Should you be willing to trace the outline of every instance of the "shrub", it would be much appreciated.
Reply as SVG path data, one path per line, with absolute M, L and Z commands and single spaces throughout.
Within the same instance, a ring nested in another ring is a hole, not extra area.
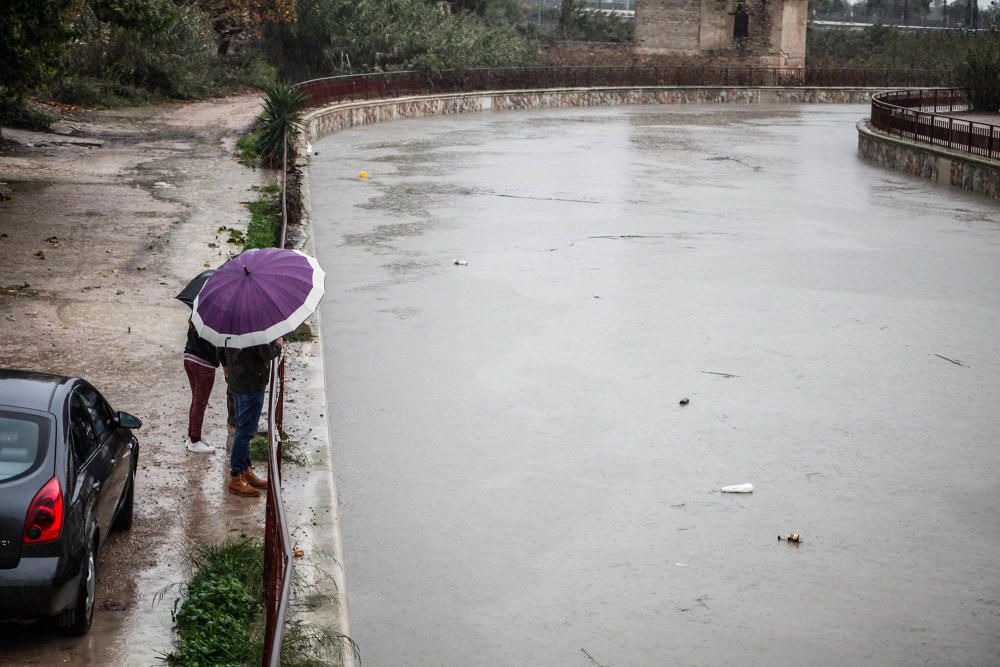
M 190 558 L 196 573 L 187 585 L 185 598 L 178 610 L 176 602 L 172 615 L 179 638 L 174 651 L 164 657 L 168 665 L 190 667 L 201 665 L 249 665 L 260 649 L 252 636 L 252 628 L 256 618 L 263 613 L 262 583 L 263 579 L 263 545 L 260 540 L 242 539 L 196 549 Z
M 972 43 L 966 54 L 965 61 L 957 67 L 957 76 L 959 84 L 969 89 L 974 108 L 981 111 L 996 112 L 1000 109 L 1000 33 L 987 33 Z
M 62 94 L 80 89 L 80 81 L 93 80 L 92 89 L 107 95 L 109 104 L 124 101 L 144 101 L 150 94 L 184 99 L 198 97 L 207 91 L 212 54 L 212 33 L 207 17 L 193 6 L 175 4 L 170 0 L 146 0 L 141 6 L 141 16 L 108 10 L 98 11 L 106 5 L 90 3 L 84 5 L 79 24 L 80 37 L 72 46 L 62 69 L 75 86 L 57 86 L 55 90 Z
M 278 68 L 281 75 L 290 80 L 301 80 L 340 73 L 419 69 L 430 72 L 459 68 L 521 66 L 537 62 L 538 55 L 535 43 L 514 27 L 493 23 L 470 12 L 446 13 L 437 4 L 419 0 L 300 0 L 298 10 L 298 23 L 271 26 L 267 30 L 265 44 L 269 58 Z
M 4 125 L 32 130 L 47 130 L 54 119 L 50 116 L 31 107 L 25 98 L 16 99 L 0 96 L 0 125 Z
M 563 0 L 562 10 L 560 16 L 561 30 L 563 38 L 586 41 L 614 42 L 619 43 L 632 41 L 634 33 L 634 23 L 630 21 L 624 21 L 616 17 L 587 7 L 572 0 Z
M 274 70 L 260 54 L 250 53 L 223 57 L 216 55 L 215 36 L 208 16 L 192 3 L 169 0 L 143 0 L 139 2 L 88 2 L 83 4 L 76 27 L 78 37 L 72 44 L 60 67 L 61 75 L 51 85 L 52 96 L 62 101 L 99 107 L 130 103 L 142 103 L 161 98 L 193 99 L 233 89 L 266 85 L 274 80 Z

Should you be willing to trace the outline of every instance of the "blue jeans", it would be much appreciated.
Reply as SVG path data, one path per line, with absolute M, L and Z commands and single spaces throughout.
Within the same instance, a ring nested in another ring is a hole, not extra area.
M 260 417 L 265 399 L 265 391 L 248 393 L 239 393 L 233 392 L 236 425 L 231 456 L 231 471 L 233 475 L 239 474 L 251 466 L 249 446 L 250 441 L 257 433 Z

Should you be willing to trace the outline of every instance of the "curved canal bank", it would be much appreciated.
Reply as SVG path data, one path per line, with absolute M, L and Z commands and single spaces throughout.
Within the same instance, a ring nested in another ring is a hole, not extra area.
M 400 119 L 461 113 L 571 107 L 722 103 L 766 104 L 773 103 L 865 103 L 878 88 L 780 87 L 699 87 L 671 86 L 666 87 L 586 88 L 568 88 L 541 90 L 508 90 L 484 92 L 441 94 L 386 99 L 366 100 L 334 104 L 309 111 L 304 117 L 305 139 L 314 142 L 331 134 L 348 128 Z

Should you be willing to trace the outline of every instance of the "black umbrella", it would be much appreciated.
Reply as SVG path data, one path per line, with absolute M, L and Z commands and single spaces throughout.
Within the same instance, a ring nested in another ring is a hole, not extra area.
M 200 292 L 206 281 L 215 273 L 216 269 L 210 269 L 202 272 L 189 282 L 175 297 L 177 299 L 184 303 L 189 307 L 193 307 L 193 303 L 195 299 Z

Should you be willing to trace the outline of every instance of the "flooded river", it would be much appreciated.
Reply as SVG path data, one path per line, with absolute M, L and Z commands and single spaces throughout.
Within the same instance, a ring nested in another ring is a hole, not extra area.
M 321 305 L 332 437 L 342 511 L 351 624 L 365 664 L 370 667 L 508 665 L 643 667 L 657 665 L 987 665 L 1000 663 L 1000 211 L 997 202 L 868 165 L 857 158 L 855 122 L 868 113 L 865 106 L 715 106 L 578 109 L 466 115 L 395 122 L 344 132 L 318 143 L 310 168 L 314 225 L 329 292 Z M 723 495 L 720 486 L 750 482 L 753 494 Z M 776 539 L 793 532 L 802 534 L 798 546 Z

